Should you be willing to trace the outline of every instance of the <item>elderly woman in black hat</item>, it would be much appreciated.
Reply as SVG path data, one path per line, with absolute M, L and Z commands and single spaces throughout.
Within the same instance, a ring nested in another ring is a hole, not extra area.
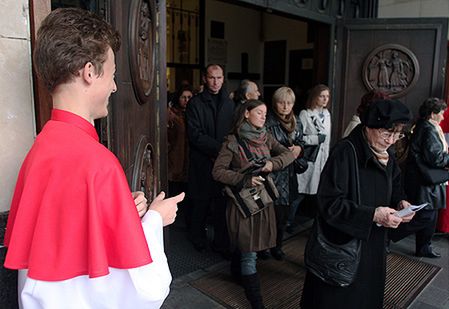
M 391 100 L 374 101 L 361 116 L 361 123 L 347 137 L 336 144 L 323 170 L 318 190 L 318 213 L 317 220 L 320 224 L 322 234 L 331 242 L 343 245 L 355 238 L 361 240 L 361 256 L 354 281 L 346 287 L 342 287 L 326 283 L 308 268 L 301 301 L 301 308 L 382 308 L 386 273 L 386 258 L 385 245 L 387 228 L 397 228 L 401 223 L 410 221 L 414 214 L 402 218 L 395 215 L 397 210 L 410 206 L 403 193 L 400 182 L 400 170 L 390 149 L 393 144 L 403 136 L 402 130 L 411 117 L 409 109 L 399 101 Z M 327 267 L 323 262 L 323 268 Z

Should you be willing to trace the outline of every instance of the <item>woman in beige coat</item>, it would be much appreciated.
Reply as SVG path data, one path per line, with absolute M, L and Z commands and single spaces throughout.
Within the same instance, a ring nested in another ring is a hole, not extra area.
M 246 187 L 256 187 L 264 184 L 270 172 L 280 170 L 291 164 L 299 154 L 301 147 L 293 146 L 289 149 L 278 143 L 264 128 L 267 108 L 263 102 L 256 100 L 248 100 L 238 111 L 232 131 L 223 144 L 214 166 L 212 173 L 215 180 L 239 190 Z M 241 280 L 245 289 L 245 293 L 253 308 L 264 308 L 260 291 L 260 285 L 256 267 L 257 251 L 263 250 L 273 247 L 276 242 L 276 219 L 273 205 L 266 207 L 261 211 L 245 218 L 235 204 L 229 199 L 227 211 L 227 220 L 231 246 L 236 252 L 231 263 L 231 270 L 234 275 L 241 275 Z M 261 166 L 257 172 L 247 173 L 240 172 L 257 163 Z M 251 158 L 248 158 L 247 152 L 251 153 Z

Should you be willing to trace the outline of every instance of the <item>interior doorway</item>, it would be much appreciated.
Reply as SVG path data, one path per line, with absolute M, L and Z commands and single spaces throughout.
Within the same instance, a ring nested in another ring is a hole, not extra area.
M 304 106 L 308 90 L 318 83 L 329 84 L 330 37 L 332 26 L 328 24 L 272 11 L 268 12 L 264 8 L 253 5 L 233 3 L 222 1 L 167 1 L 167 84 L 170 92 L 174 92 L 183 80 L 187 79 L 195 89 L 200 86 L 200 69 L 211 63 L 218 63 L 225 68 L 225 86 L 229 92 L 235 91 L 242 79 L 250 79 L 257 83 L 262 94 L 262 98 L 270 107 L 272 94 L 277 88 L 287 85 L 295 91 L 297 99 L 295 106 L 296 115 Z M 210 249 L 202 253 L 197 252 L 189 242 L 186 225 L 182 212 L 186 210 L 181 207 L 179 215 L 175 223 L 170 229 L 168 257 L 174 277 L 178 277 L 198 269 L 203 269 L 224 259 Z M 186 25 L 194 14 L 198 14 L 197 28 L 187 31 Z M 200 36 L 195 40 L 197 46 L 192 46 L 193 42 L 183 43 L 185 36 L 193 37 L 197 30 Z M 207 229 L 208 236 L 212 237 L 213 229 L 210 224 Z M 179 62 L 168 61 L 173 59 Z M 198 58 L 192 57 L 194 53 Z

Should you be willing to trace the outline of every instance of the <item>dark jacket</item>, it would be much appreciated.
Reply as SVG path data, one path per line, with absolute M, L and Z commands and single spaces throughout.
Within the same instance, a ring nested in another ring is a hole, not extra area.
M 217 156 L 225 137 L 229 132 L 231 128 L 235 104 L 229 97 L 228 93 L 223 88 L 218 94 L 217 103 L 212 99 L 212 95 L 206 90 L 192 98 L 187 106 L 186 115 L 187 131 L 189 142 L 189 187 L 188 192 L 190 198 L 199 199 L 206 199 L 219 196 L 221 193 L 221 185 L 214 181 L 211 174 L 214 162 Z
M 227 215 L 228 229 L 232 248 L 237 248 L 244 252 L 252 252 L 274 247 L 276 242 L 276 220 L 274 207 L 267 207 L 263 210 L 248 218 L 244 218 L 235 204 L 227 208 Z M 237 140 L 235 135 L 229 135 L 223 145 L 213 168 L 213 176 L 215 180 L 227 185 L 249 187 L 251 186 L 251 177 L 238 172 L 243 166 Z M 286 148 L 280 144 L 268 133 L 267 145 L 272 156 L 269 160 L 273 163 L 273 171 L 279 170 L 290 164 L 294 159 L 293 154 Z M 231 203 L 230 199 L 227 200 Z
M 400 171 L 393 155 L 389 149 L 390 158 L 386 168 L 380 164 L 370 149 L 362 133 L 362 126 L 357 126 L 348 137 L 355 147 L 357 155 L 357 161 L 355 161 L 352 148 L 344 139 L 337 143 L 331 153 L 322 173 L 318 190 L 318 199 L 319 215 L 323 223 L 323 232 L 331 241 L 342 244 L 354 237 L 362 240 L 362 247 L 361 258 L 356 279 L 349 287 L 335 287 L 324 283 L 310 273 L 307 274 L 302 300 L 303 308 L 334 308 L 338 304 L 337 308 L 382 308 L 386 273 L 386 257 L 385 252 L 386 228 L 377 226 L 373 221 L 375 208 L 379 206 L 388 206 L 394 209 L 405 196 L 401 188 L 401 182 Z M 357 202 L 355 171 L 356 163 L 359 169 L 361 203 Z
M 279 171 L 272 173 L 273 179 L 280 194 L 280 195 L 275 204 L 278 205 L 290 205 L 298 196 L 298 186 L 297 177 L 294 168 L 294 164 L 290 164 L 285 168 Z M 296 125 L 296 129 L 290 134 L 283 128 L 277 116 L 273 113 L 268 113 L 265 125 L 267 129 L 279 143 L 286 147 L 289 147 L 293 145 L 304 147 L 304 143 L 302 139 L 303 131 L 301 122 L 297 118 Z M 295 159 L 300 161 L 300 158 Z
M 449 165 L 449 154 L 443 151 L 443 145 L 439 137 L 436 128 L 427 120 L 421 119 L 417 122 L 410 140 L 409 151 L 406 163 L 406 167 L 404 181 L 406 193 L 409 201 L 413 204 L 420 204 L 426 202 L 430 203 L 427 209 L 436 209 L 445 208 L 445 185 L 441 184 L 437 185 L 426 185 L 421 182 L 422 178 L 416 164 L 418 159 L 430 167 L 437 168 L 447 168 Z

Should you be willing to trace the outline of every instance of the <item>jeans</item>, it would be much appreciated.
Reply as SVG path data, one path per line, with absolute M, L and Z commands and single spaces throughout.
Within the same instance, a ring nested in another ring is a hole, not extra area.
M 246 253 L 241 253 L 240 264 L 241 262 L 241 274 L 244 276 L 251 275 L 257 273 L 256 265 L 257 257 L 257 253 L 255 252 L 244 252 Z

